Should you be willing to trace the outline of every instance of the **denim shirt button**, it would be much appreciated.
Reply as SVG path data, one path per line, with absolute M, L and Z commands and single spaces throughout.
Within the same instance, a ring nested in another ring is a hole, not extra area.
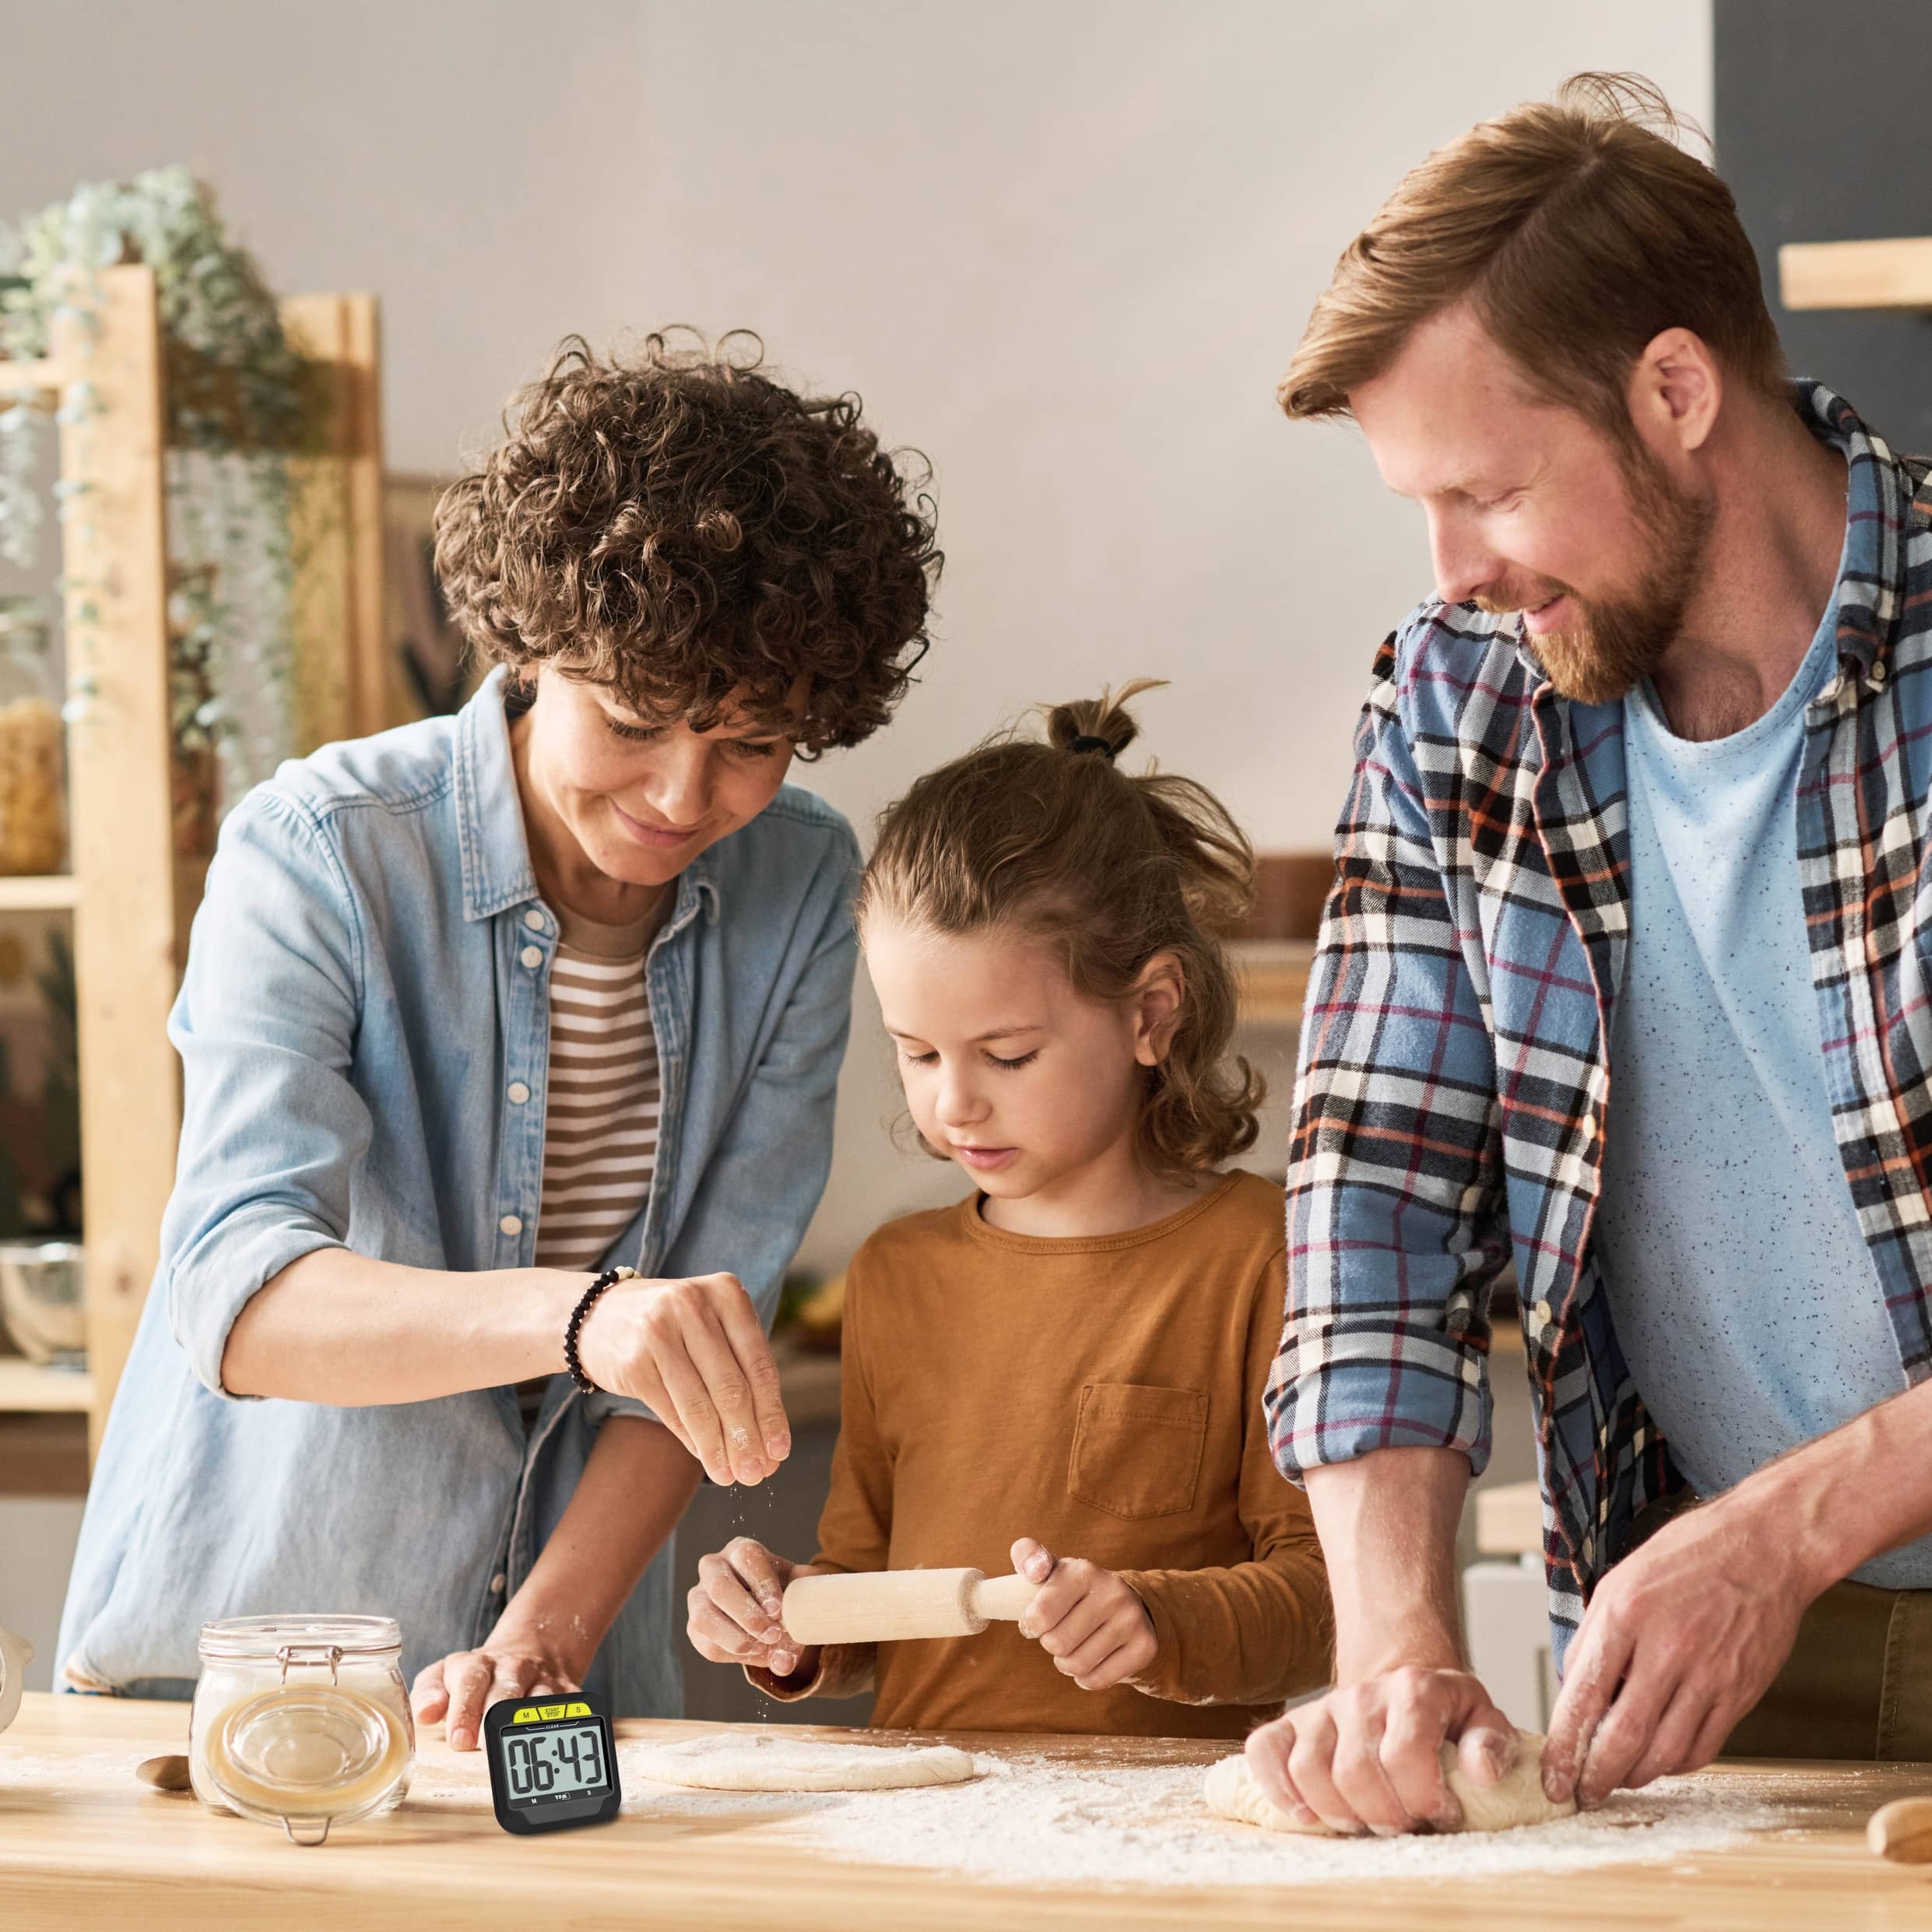
M 526 927 L 534 932 L 543 932 L 546 927 L 546 922 L 543 915 L 539 911 L 533 908 L 527 911 L 524 915 L 524 922 Z
M 519 1080 L 511 1082 L 507 1089 L 507 1097 L 513 1105 L 521 1105 L 527 1102 L 530 1097 L 530 1090 L 527 1084 Z
M 525 967 L 533 969 L 543 964 L 543 956 L 542 950 L 536 946 L 527 946 L 522 950 L 520 955 L 521 962 Z
M 507 1578 L 504 1573 L 499 1572 L 492 1577 L 489 1584 L 489 1592 L 493 1595 L 502 1594 L 506 1586 Z
M 514 1236 L 519 1235 L 522 1231 L 523 1224 L 520 1217 L 513 1214 L 503 1216 L 498 1223 L 501 1231 L 505 1235 Z

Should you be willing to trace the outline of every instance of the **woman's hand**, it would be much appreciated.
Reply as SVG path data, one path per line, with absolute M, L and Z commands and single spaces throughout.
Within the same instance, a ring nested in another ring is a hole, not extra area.
M 784 1589 L 798 1576 L 818 1574 L 818 1571 L 778 1556 L 752 1539 L 739 1537 L 722 1551 L 700 1558 L 698 1583 L 689 1592 L 687 1633 L 694 1648 L 708 1660 L 763 1668 L 778 1677 L 791 1676 L 817 1656 L 817 1649 L 799 1646 L 789 1638 L 780 1621 Z
M 1023 1537 L 1011 1546 L 1014 1572 L 1042 1586 L 1018 1622 L 1021 1635 L 1038 1641 L 1060 1670 L 1084 1690 L 1101 1690 L 1113 1687 L 1147 1667 L 1157 1655 L 1157 1640 L 1146 1607 L 1135 1591 L 1117 1574 L 1080 1558 L 1056 1559 L 1039 1542 Z
M 718 1273 L 681 1280 L 628 1280 L 617 1283 L 599 1298 L 580 1331 L 578 1351 L 585 1372 L 599 1386 L 644 1402 L 700 1463 L 715 1484 L 758 1483 L 789 1454 L 792 1438 L 780 1393 L 778 1371 L 752 1302 L 735 1275 Z
M 463 1751 L 477 1748 L 483 1712 L 495 1702 L 543 1695 L 560 1695 L 580 1690 L 582 1665 L 547 1632 L 536 1629 L 511 1630 L 501 1622 L 480 1649 L 453 1653 L 422 1670 L 412 1688 L 412 1706 L 416 1723 L 426 1725 L 444 1720 L 446 1740 L 451 1749 Z

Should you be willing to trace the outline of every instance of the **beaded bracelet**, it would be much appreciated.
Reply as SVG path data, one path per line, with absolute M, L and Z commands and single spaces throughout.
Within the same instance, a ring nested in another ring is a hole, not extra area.
M 564 1351 L 566 1368 L 578 1389 L 587 1395 L 598 1393 L 598 1387 L 582 1368 L 578 1346 L 581 1328 L 594 1306 L 606 1291 L 620 1281 L 636 1277 L 637 1271 L 627 1266 L 607 1270 L 596 1277 L 578 1301 L 567 1325 Z

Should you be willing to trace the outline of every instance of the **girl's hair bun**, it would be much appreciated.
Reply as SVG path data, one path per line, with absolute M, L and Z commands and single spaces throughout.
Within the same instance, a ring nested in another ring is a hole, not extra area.
M 1049 743 L 1061 750 L 1080 753 L 1101 750 L 1110 764 L 1139 736 L 1139 725 L 1126 707 L 1132 699 L 1147 690 L 1164 687 L 1168 680 L 1143 678 L 1131 680 L 1115 692 L 1104 690 L 1098 698 L 1044 708 Z

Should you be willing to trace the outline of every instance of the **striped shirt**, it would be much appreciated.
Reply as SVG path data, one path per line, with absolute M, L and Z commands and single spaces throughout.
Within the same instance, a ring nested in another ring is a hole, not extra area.
M 1514 1259 L 1537 1419 L 1547 1581 L 1559 1656 L 1597 1582 L 1628 1547 L 1637 1513 L 1682 1481 L 1629 1373 L 1613 1324 L 1594 1227 L 1600 1189 L 1612 1017 L 1625 964 L 1632 896 L 1622 704 L 1579 704 L 1555 693 L 1513 616 L 1428 602 L 1379 652 L 1302 1027 L 1288 1177 L 1287 1318 L 1266 1401 L 1276 1463 L 1291 1477 L 1395 1445 L 1456 1448 L 1481 1471 L 1490 1447 L 1488 1292 L 1506 1261 Z M 1932 1372 L 1932 907 L 1924 882 L 1932 820 L 1932 464 L 1896 456 L 1830 391 L 1801 381 L 1793 401 L 1814 434 L 1841 449 L 1851 470 L 1852 538 L 1838 586 L 1835 672 L 1808 708 L 1795 804 L 1802 905 L 1834 1133 L 1860 1225 L 1881 1283 L 1905 1383 Z M 1741 1121 L 1741 1141 L 1774 1125 Z
M 534 1258 L 536 1266 L 598 1272 L 612 1243 L 630 1226 L 649 1193 L 656 1159 L 661 1099 L 659 1056 L 645 969 L 649 942 L 660 920 L 658 911 L 624 926 L 601 924 L 559 908 L 560 939 L 550 975 L 550 1037 L 543 1174 Z M 518 1385 L 519 1404 L 527 1426 L 533 1421 L 548 1378 L 538 1378 Z

